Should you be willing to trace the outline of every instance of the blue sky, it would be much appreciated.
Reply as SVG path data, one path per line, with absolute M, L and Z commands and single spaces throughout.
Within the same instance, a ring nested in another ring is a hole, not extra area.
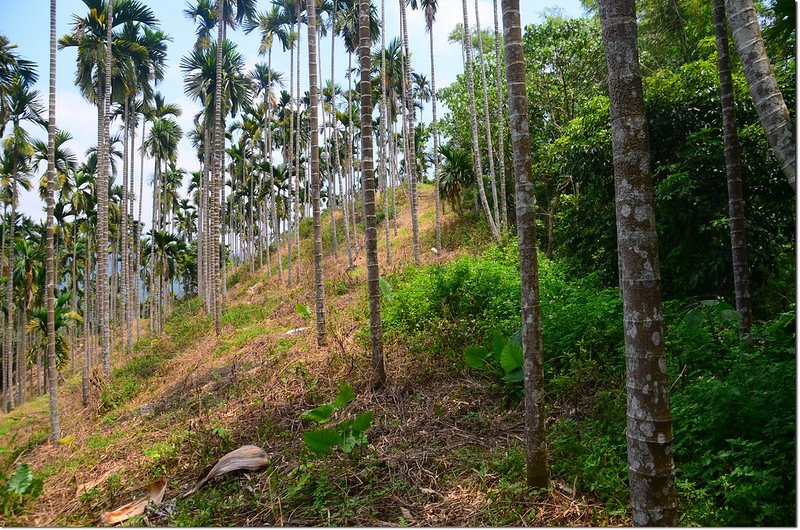
M 11 42 L 17 44 L 19 54 L 39 64 L 40 79 L 36 87 L 43 95 L 42 103 L 46 103 L 49 59 L 49 0 L 0 0 L 3 15 L 0 19 L 0 33 L 8 36 Z M 174 38 L 168 49 L 167 76 L 157 89 L 170 101 L 180 105 L 184 113 L 178 120 L 184 131 L 191 129 L 193 116 L 201 109 L 198 104 L 184 95 L 182 78 L 179 66 L 180 58 L 190 51 L 195 41 L 194 24 L 182 15 L 186 0 L 143 0 L 154 12 L 164 30 Z M 96 144 L 96 109 L 82 98 L 74 83 L 76 53 L 75 49 L 64 49 L 57 53 L 57 101 L 56 106 L 57 126 L 70 132 L 75 138 L 68 144 L 80 157 L 91 146 Z M 459 45 L 448 43 L 447 36 L 462 17 L 461 0 L 441 0 L 434 31 L 437 89 L 449 85 L 463 69 Z M 421 13 L 408 10 L 412 66 L 413 70 L 428 74 L 430 69 L 428 39 Z M 523 24 L 538 22 L 544 10 L 559 9 L 564 16 L 574 17 L 583 14 L 579 0 L 521 0 Z M 57 37 L 69 33 L 74 14 L 85 14 L 86 7 L 81 0 L 57 0 Z M 256 31 L 249 35 L 237 30 L 227 35 L 237 43 L 249 69 L 266 58 L 258 56 L 259 38 Z M 400 34 L 398 0 L 385 0 L 387 34 L 386 41 Z M 20 210 L 38 219 L 43 217 L 43 204 L 35 193 L 26 193 L 21 196 Z M 199 168 L 194 151 L 185 138 L 179 148 L 179 166 L 190 172 Z M 492 0 L 478 0 L 482 27 L 493 27 Z M 337 82 L 344 84 L 347 56 L 338 44 L 335 60 Z M 276 45 L 273 55 L 273 68 L 289 73 L 289 56 Z M 323 39 L 320 59 L 323 63 L 323 75 L 327 77 L 330 71 L 330 40 Z M 143 219 L 149 219 L 150 201 L 149 181 L 152 165 L 145 166 L 145 197 Z M 301 84 L 307 88 L 307 59 L 302 63 Z M 263 12 L 272 3 L 268 0 L 258 0 L 258 9 Z M 474 29 L 474 0 L 469 0 L 470 20 Z M 306 54 L 306 38 L 302 38 L 301 53 Z M 34 136 L 47 137 L 43 131 L 33 130 Z M 423 116 L 426 121 L 430 121 L 430 110 L 426 109 Z M 374 1 L 380 14 L 380 1 Z M 137 159 L 137 187 L 139 171 Z

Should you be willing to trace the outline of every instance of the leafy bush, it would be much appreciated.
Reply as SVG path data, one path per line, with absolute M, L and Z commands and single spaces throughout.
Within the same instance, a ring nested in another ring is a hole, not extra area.
M 436 350 L 456 353 L 460 357 L 465 346 L 489 345 L 496 333 L 505 338 L 520 329 L 520 285 L 518 252 L 515 242 L 502 247 L 494 246 L 478 257 L 463 257 L 452 263 L 411 269 L 398 278 L 391 279 L 391 295 L 384 298 L 386 307 L 383 313 L 384 330 L 388 340 L 400 341 L 417 350 Z M 591 388 L 624 369 L 621 303 L 617 290 L 602 287 L 598 278 L 593 275 L 583 278 L 570 278 L 561 265 L 540 256 L 540 290 L 545 366 L 547 381 L 559 395 L 568 395 L 570 390 Z
M 0 481 L 5 481 L 5 486 L 0 488 L 0 505 L 4 517 L 9 517 L 19 512 L 26 502 L 36 499 L 42 491 L 43 485 L 43 478 L 35 476 L 32 469 L 27 463 L 23 463 L 12 473 L 10 477 L 6 477 L 0 474 Z
M 303 435 L 303 439 L 307 447 L 314 453 L 319 456 L 330 454 L 335 447 L 339 446 L 344 453 L 350 453 L 356 448 L 367 444 L 366 430 L 370 427 L 373 413 L 368 411 L 354 418 L 341 421 L 333 428 L 324 428 L 307 431 Z M 299 418 L 310 420 L 319 425 L 328 423 L 341 408 L 352 402 L 355 397 L 351 385 L 345 384 L 332 402 L 326 403 L 303 413 Z
M 673 354 L 673 372 L 681 371 L 684 375 L 678 382 L 672 396 L 677 476 L 687 496 L 702 494 L 712 500 L 716 508 L 713 512 L 688 514 L 700 524 L 790 526 L 795 525 L 795 456 L 796 396 L 795 325 L 795 312 L 784 313 L 771 321 L 757 323 L 749 336 L 740 342 L 736 330 L 738 323 L 724 303 L 705 303 L 686 312 L 683 318 L 667 336 L 667 346 Z

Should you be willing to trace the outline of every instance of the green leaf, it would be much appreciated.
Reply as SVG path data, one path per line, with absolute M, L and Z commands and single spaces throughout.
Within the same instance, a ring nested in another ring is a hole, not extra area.
M 495 358 L 499 358 L 500 355 L 507 342 L 506 338 L 503 335 L 496 331 L 494 331 L 492 335 L 492 351 L 495 357 Z
M 704 315 L 700 309 L 695 308 L 691 310 L 687 313 L 684 321 L 685 323 L 686 331 L 693 332 L 697 331 L 704 320 Z
M 505 375 L 502 379 L 503 381 L 515 383 L 516 382 L 520 382 L 524 381 L 524 374 L 522 369 L 517 369 L 510 372 Z
M 307 306 L 301 304 L 297 304 L 296 306 L 296 310 L 304 319 L 309 320 L 313 317 L 312 316 L 311 309 Z
M 363 433 L 370 427 L 373 416 L 373 412 L 369 411 L 356 417 L 353 423 L 352 429 L 355 432 Z
M 339 433 L 332 429 L 320 429 L 307 432 L 302 435 L 305 443 L 310 450 L 319 455 L 325 455 L 330 453 L 335 446 L 341 444 L 342 439 Z
M 348 404 L 354 400 L 355 396 L 352 387 L 349 383 L 342 386 L 338 394 L 333 402 L 333 407 L 336 409 L 340 408 Z
M 380 291 L 382 296 L 384 297 L 387 302 L 391 302 L 393 298 L 393 289 L 391 285 L 382 277 L 380 277 L 379 280 Z
M 33 471 L 26 462 L 18 467 L 10 477 L 6 487 L 7 492 L 22 495 L 27 492 L 33 481 Z
M 731 321 L 735 321 L 737 322 L 741 320 L 742 316 L 738 311 L 726 309 L 721 311 L 720 314 L 723 319 Z
M 512 372 L 522 366 L 523 360 L 523 352 L 522 347 L 512 343 L 507 343 L 500 356 L 500 362 L 501 366 L 506 373 Z
M 320 424 L 329 421 L 336 409 L 336 408 L 333 404 L 327 403 L 305 412 L 300 415 L 300 419 L 309 419 Z
M 465 362 L 472 368 L 480 369 L 484 369 L 486 358 L 489 356 L 489 352 L 483 346 L 473 346 L 465 350 L 463 354 Z

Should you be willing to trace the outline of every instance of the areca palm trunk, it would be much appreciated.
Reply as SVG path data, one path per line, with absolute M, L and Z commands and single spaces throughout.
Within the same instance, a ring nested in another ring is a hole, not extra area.
M 140 337 L 140 333 L 142 312 L 141 289 L 143 281 L 140 274 L 142 259 L 142 245 L 141 241 L 142 237 L 143 216 L 142 211 L 143 206 L 144 172 L 145 151 L 144 147 L 144 143 L 146 128 L 146 120 L 143 114 L 142 125 L 142 143 L 140 163 L 140 182 L 138 200 L 137 232 L 136 237 L 136 267 L 137 275 L 136 279 L 137 305 L 137 316 L 136 335 L 137 341 Z M 148 291 L 148 298 L 150 294 Z
M 277 216 L 277 212 L 275 196 L 275 189 L 273 160 L 272 125 L 271 127 L 272 109 L 271 102 L 268 103 L 268 109 L 265 113 L 267 132 L 267 144 L 265 147 L 265 153 L 269 152 L 269 169 L 270 173 L 269 180 L 269 189 L 271 209 L 273 235 L 276 249 L 278 268 L 278 277 L 282 282 L 282 260 L 280 238 L 280 230 Z M 272 50 L 270 46 L 268 54 L 268 90 L 271 95 L 272 88 Z M 267 114 L 270 117 L 266 118 Z
M 90 296 L 91 291 L 90 286 L 92 271 L 90 240 L 90 236 L 87 234 L 87 247 L 84 262 L 84 317 L 83 331 L 84 333 L 82 363 L 82 379 L 81 383 L 82 393 L 82 403 L 85 408 L 88 404 L 89 398 L 89 380 L 90 352 L 90 346 L 92 338 L 91 333 L 91 326 L 89 317 L 90 311 Z
M 767 138 L 778 160 L 791 188 L 795 191 L 796 156 L 795 132 L 783 97 L 778 86 L 774 73 L 768 58 L 756 13 L 753 0 L 725 0 L 728 12 L 728 20 L 732 31 L 732 35 L 747 79 L 752 99 L 760 121 L 766 133 Z
M 634 524 L 642 526 L 675 526 L 677 520 L 672 443 L 673 439 L 666 362 L 657 237 L 650 163 L 650 149 L 637 47 L 637 26 L 634 0 L 600 0 L 599 7 L 602 26 L 602 35 L 607 65 L 616 199 L 616 210 L 620 279 L 623 302 L 627 374 L 627 437 L 629 480 Z
M 127 203 L 128 199 L 129 141 L 128 131 L 129 123 L 129 100 L 127 96 L 124 101 L 123 120 L 124 155 L 123 170 L 122 205 L 120 223 L 120 242 L 119 246 L 121 261 L 120 281 L 121 285 L 120 312 L 121 318 L 119 324 L 121 335 L 121 348 L 124 353 L 132 346 L 127 343 L 128 315 L 128 239 L 127 235 L 128 225 Z
M 50 0 L 50 56 L 49 89 L 48 134 L 47 188 L 46 257 L 45 299 L 47 315 L 47 347 L 48 369 L 49 415 L 51 431 L 50 436 L 50 443 L 55 445 L 60 437 L 60 419 L 58 403 L 58 387 L 55 343 L 56 339 L 54 317 L 55 279 L 54 238 L 54 207 L 55 169 L 56 99 L 56 0 Z
M 360 0 L 359 23 L 359 49 L 361 81 L 360 85 L 361 99 L 361 164 L 365 217 L 365 238 L 370 314 L 370 322 L 373 374 L 373 386 L 377 388 L 384 386 L 386 378 L 384 363 L 380 306 L 379 268 L 378 264 L 376 219 L 375 215 L 372 131 L 372 96 L 370 52 L 370 0 Z
M 492 136 L 488 94 L 489 86 L 487 82 L 485 60 L 483 49 L 483 42 L 480 21 L 478 0 L 475 0 L 476 31 L 478 38 L 478 49 L 483 100 L 483 106 L 489 170 L 491 188 L 493 203 L 494 216 L 496 223 L 500 224 L 499 201 L 497 190 L 496 177 L 494 161 L 494 153 Z
M 528 116 L 528 104 L 525 81 L 525 64 L 519 8 L 519 0 L 503 0 L 503 11 L 505 46 L 507 61 L 506 72 L 509 96 L 510 126 L 513 146 L 517 224 L 520 259 L 522 340 L 524 363 L 524 377 L 526 468 L 527 483 L 533 487 L 546 487 L 548 483 L 548 473 L 545 428 L 546 415 L 544 397 L 543 355 L 536 236 L 535 192 L 532 172 L 531 145 Z
M 502 229 L 508 226 L 507 192 L 506 187 L 506 177 L 504 135 L 504 120 L 502 80 L 502 57 L 500 51 L 500 37 L 497 4 L 497 0 L 493 0 L 496 69 L 495 76 L 495 80 L 497 95 L 497 113 L 498 141 L 497 149 L 498 153 L 500 190 L 500 201 L 501 217 L 498 221 Z M 432 72 L 432 83 L 434 114 L 434 142 L 436 142 L 435 123 L 436 123 L 435 112 L 435 103 L 436 99 L 435 86 Z M 486 89 L 488 92 L 488 85 Z
M 391 264 L 390 223 L 388 198 L 390 173 L 387 170 L 387 162 L 388 156 L 387 151 L 389 144 L 387 137 L 387 128 L 388 113 L 387 102 L 385 38 L 385 0 L 381 0 L 381 66 L 380 64 L 381 87 L 380 119 L 381 123 L 380 140 L 379 144 L 381 161 L 380 165 L 383 183 L 384 184 L 383 195 L 384 224 L 386 259 L 387 264 Z M 437 211 L 437 231 L 438 229 L 438 209 Z
M 294 161 L 295 167 L 294 193 L 295 209 L 294 229 L 295 245 L 295 276 L 298 283 L 300 282 L 300 246 L 299 227 L 301 215 L 299 194 L 300 184 L 300 162 L 301 156 L 300 152 L 301 142 L 301 124 L 300 103 L 301 97 L 300 72 L 301 68 L 300 47 L 300 19 L 298 15 L 297 24 L 297 52 L 296 56 L 297 60 L 296 75 L 297 107 L 298 105 L 297 113 L 295 137 L 295 157 Z
M 403 78 L 403 94 L 405 110 L 404 114 L 408 135 L 407 142 L 410 147 L 406 153 L 406 168 L 408 178 L 412 227 L 413 249 L 415 262 L 420 262 L 419 233 L 417 195 L 417 171 L 415 147 L 414 104 L 411 89 L 412 85 L 411 78 L 410 50 L 406 16 L 406 0 L 399 0 L 401 25 L 403 37 L 405 71 Z
M 216 73 L 214 107 L 214 165 L 212 175 L 211 198 L 211 220 L 210 255 L 212 267 L 211 276 L 213 292 L 212 297 L 212 307 L 215 331 L 218 336 L 221 332 L 221 301 L 222 297 L 220 271 L 220 206 L 219 200 L 220 188 L 224 186 L 224 168 L 223 164 L 224 134 L 222 127 L 222 99 L 223 95 L 222 86 L 223 79 L 222 68 L 223 55 L 222 50 L 224 39 L 223 34 L 225 22 L 223 16 L 224 0 L 217 0 L 216 4 L 217 12 L 217 25 L 218 35 L 217 42 Z
M 6 372 L 6 381 L 7 385 L 5 389 L 7 412 L 15 408 L 13 361 L 14 351 L 13 347 L 14 323 L 14 305 L 13 301 L 14 283 L 14 273 L 15 259 L 14 255 L 15 245 L 16 206 L 18 199 L 18 175 L 14 166 L 14 174 L 11 180 L 11 208 L 8 231 L 8 245 L 9 249 L 8 266 L 8 272 L 6 276 L 6 324 L 4 342 L 4 351 L 6 358 L 5 364 Z
M 734 104 L 733 85 L 731 73 L 726 14 L 724 0 L 713 0 L 713 14 L 718 55 L 718 72 L 720 83 L 720 94 L 723 124 L 723 133 L 728 192 L 729 221 L 736 307 L 741 316 L 741 330 L 746 333 L 750 331 L 752 324 L 752 306 L 750 292 L 743 194 L 741 174 L 741 164 Z
M 308 48 L 309 72 L 309 111 L 311 194 L 313 225 L 314 276 L 315 280 L 317 340 L 318 346 L 324 346 L 326 342 L 325 331 L 325 302 L 321 228 L 320 209 L 320 182 L 318 108 L 317 46 L 317 23 L 315 1 L 307 3 Z
M 291 44 L 290 51 L 290 104 L 289 108 L 290 114 L 289 143 L 288 147 L 287 178 L 289 179 L 288 202 L 289 207 L 287 216 L 288 220 L 286 233 L 287 237 L 287 285 L 292 286 L 292 261 L 294 206 L 292 198 L 292 178 L 294 171 L 294 145 L 295 123 L 296 113 L 294 109 L 294 72 L 295 64 L 294 59 L 295 43 Z
M 473 150 L 473 158 L 480 199 L 488 224 L 493 236 L 496 241 L 500 241 L 500 233 L 488 203 L 483 182 L 483 168 L 478 137 L 477 112 L 475 93 L 473 67 L 472 45 L 468 19 L 467 0 L 462 0 L 463 22 L 464 33 L 463 38 L 463 44 L 466 57 L 465 66 L 468 85 L 470 115 Z
M 440 180 L 439 169 L 439 149 L 437 114 L 437 103 L 435 73 L 434 43 L 433 34 L 433 21 L 432 16 L 429 16 L 428 28 L 431 71 L 431 92 L 432 114 L 433 153 L 434 175 L 434 182 L 435 188 L 434 192 L 435 206 L 435 222 L 436 248 L 441 250 L 441 213 L 439 184 Z
M 325 144 L 330 153 L 330 146 L 335 144 L 337 133 L 336 125 L 337 121 L 335 99 L 336 95 L 335 74 L 335 58 L 336 25 L 338 6 L 338 2 L 334 1 L 333 6 L 331 20 L 331 61 L 330 66 L 331 74 L 330 78 L 331 82 L 331 109 L 329 115 L 330 123 L 330 127 L 325 127 L 328 131 L 328 137 L 329 143 Z M 329 198 L 333 236 L 333 243 L 334 255 L 338 255 L 338 236 L 335 217 L 336 207 L 336 190 L 335 173 L 337 168 L 334 164 L 334 156 L 329 156 L 327 165 L 330 172 L 330 183 Z
M 102 142 L 98 142 L 100 151 L 98 157 L 99 166 L 97 187 L 98 191 L 98 234 L 97 241 L 98 263 L 98 276 L 99 320 L 101 340 L 101 356 L 104 374 L 107 378 L 111 372 L 110 345 L 110 322 L 108 294 L 109 290 L 108 279 L 108 236 L 109 232 L 108 219 L 109 211 L 108 198 L 110 156 L 109 145 L 109 110 L 111 95 L 112 30 L 113 26 L 113 0 L 108 5 L 107 30 L 107 44 L 105 52 L 104 67 L 105 81 L 101 99 L 98 104 L 103 107 L 100 113 L 100 121 Z

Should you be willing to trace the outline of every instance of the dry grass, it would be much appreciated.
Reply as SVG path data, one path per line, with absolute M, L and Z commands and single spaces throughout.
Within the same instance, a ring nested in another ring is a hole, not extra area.
M 624 524 L 630 521 L 608 518 L 600 504 L 561 485 L 532 496 L 521 484 L 518 462 L 503 470 L 513 447 L 521 447 L 522 410 L 504 410 L 485 383 L 431 360 L 414 358 L 397 347 L 387 347 L 389 385 L 380 392 L 370 391 L 368 353 L 355 334 L 366 325 L 364 244 L 359 244 L 353 269 L 349 267 L 342 240 L 338 254 L 325 257 L 329 344 L 319 348 L 313 325 L 296 312 L 296 304 L 313 305 L 314 295 L 309 242 L 304 242 L 301 281 L 288 288 L 275 273 L 268 282 L 265 268 L 254 274 L 239 273 L 240 281 L 228 290 L 229 309 L 267 306 L 267 316 L 244 327 L 231 322 L 219 336 L 199 336 L 191 346 L 173 345 L 179 353 L 163 361 L 141 390 L 115 412 L 101 414 L 97 389 L 90 407 L 82 407 L 79 380 L 73 375 L 61 392 L 62 429 L 69 442 L 52 446 L 40 442 L 47 427 L 46 397 L 27 404 L 10 415 L 0 417 L 0 425 L 11 425 L 10 432 L 0 437 L 0 445 L 19 448 L 28 445 L 13 464 L 25 461 L 47 477 L 42 495 L 20 516 L 8 522 L 29 525 L 92 524 L 103 511 L 129 501 L 157 475 L 168 475 L 167 506 L 173 506 L 139 523 L 173 524 L 175 497 L 190 487 L 206 466 L 230 449 L 249 442 L 263 446 L 274 460 L 265 472 L 237 477 L 238 491 L 251 491 L 258 500 L 225 512 L 220 525 L 271 525 L 338 524 L 380 526 L 430 526 L 521 525 L 584 526 L 594 524 Z M 287 506 L 282 501 L 297 470 L 302 447 L 300 412 L 333 396 L 342 381 L 352 381 L 358 397 L 350 407 L 354 412 L 372 410 L 376 419 L 369 432 L 368 467 L 337 456 L 318 468 L 331 483 L 349 485 L 346 494 L 356 500 L 352 513 L 338 516 Z M 398 219 L 398 236 L 392 238 L 392 263 L 385 263 L 383 227 L 379 227 L 379 252 L 382 274 L 395 274 L 413 262 L 409 211 L 403 208 Z M 431 187 L 420 187 L 422 263 L 448 261 L 472 250 L 468 245 L 431 253 L 433 196 Z M 215 439 L 212 428 L 229 434 L 227 439 Z M 452 217 L 444 216 L 445 226 L 459 223 Z M 288 336 L 285 332 L 302 327 L 309 329 Z M 115 357 L 115 366 L 122 366 L 129 360 Z M 489 462 L 487 469 L 477 468 L 479 461 Z

